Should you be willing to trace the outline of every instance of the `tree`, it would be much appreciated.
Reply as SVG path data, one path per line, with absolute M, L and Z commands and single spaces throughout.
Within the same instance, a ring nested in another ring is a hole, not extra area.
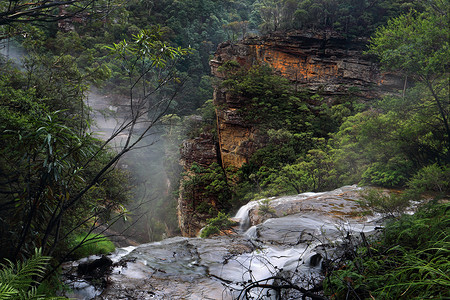
M 309 150 L 307 154 L 298 159 L 297 163 L 291 164 L 287 164 L 283 166 L 277 177 L 274 181 L 275 184 L 289 186 L 295 189 L 296 193 L 300 193 L 310 191 L 316 192 L 326 190 L 330 188 L 334 188 L 336 184 L 336 174 L 329 150 L 324 139 L 320 138 L 321 139 L 313 139 L 314 145 L 319 148 Z
M 1 240 L 3 246 L 2 255 L 16 259 L 29 255 L 32 248 L 41 247 L 44 255 L 53 255 L 60 251 L 62 242 L 74 231 L 83 226 L 89 227 L 91 231 L 98 226 L 97 222 L 108 219 L 110 213 L 120 211 L 121 205 L 114 200 L 120 191 L 114 191 L 114 183 L 110 191 L 103 191 L 105 182 L 114 180 L 110 175 L 122 156 L 133 149 L 147 136 L 165 113 L 175 95 L 159 93 L 165 85 L 175 79 L 174 65 L 179 58 L 187 53 L 187 49 L 169 47 L 162 38 L 160 28 L 156 27 L 152 30 L 140 31 L 131 42 L 123 41 L 110 47 L 111 52 L 122 60 L 124 69 L 129 79 L 129 114 L 110 136 L 103 141 L 93 138 L 89 131 L 79 131 L 64 122 L 71 118 L 69 113 L 65 118 L 63 112 L 54 112 L 42 103 L 45 99 L 34 93 L 34 88 L 29 89 L 29 93 L 25 98 L 28 102 L 17 102 L 21 105 L 29 104 L 23 110 L 23 114 L 18 114 L 16 95 L 20 95 L 24 92 L 18 89 L 13 96 L 3 99 L 10 99 L 9 107 L 16 110 L 0 114 L 7 122 L 2 124 L 1 138 L 5 143 L 6 147 L 2 149 L 2 159 L 8 162 L 8 158 L 12 158 L 16 169 L 10 165 L 4 171 L 2 166 L 2 181 L 0 213 L 3 229 Z M 111 143 L 120 136 L 124 139 L 111 153 Z M 7 86 L 5 94 L 10 93 L 11 88 Z M 66 253 L 59 253 L 62 260 Z
M 260 28 L 265 32 L 275 31 L 281 29 L 286 23 L 290 23 L 296 8 L 297 4 L 295 1 L 291 0 L 273 1 L 275 0 L 259 0 L 254 3 L 255 8 L 259 13 L 260 17 L 262 21 Z
M 115 10 L 122 6 L 124 0 L 32 0 L 28 1 L 22 0 L 5 0 L 0 2 L 0 40 L 18 36 L 27 36 L 32 35 L 39 31 L 38 27 L 52 28 L 56 23 L 60 29 L 67 31 L 72 29 L 73 23 L 81 23 L 85 24 L 89 21 L 96 20 L 101 20 L 105 23 L 106 18 Z
M 91 8 L 93 8 L 97 5 L 103 4 L 101 0 L 33 0 L 29 1 L 21 0 L 5 0 L 0 5 L 0 26 L 5 25 L 10 25 L 18 23 L 53 22 L 64 19 L 73 17 Z
M 403 73 L 406 81 L 410 78 L 429 92 L 427 96 L 423 97 L 422 105 L 426 106 L 432 102 L 439 115 L 439 119 L 446 133 L 444 138 L 447 144 L 447 159 L 450 160 L 449 97 L 448 79 L 450 63 L 449 30 L 449 21 L 448 16 L 449 6 L 448 1 L 435 1 L 431 2 L 428 10 L 422 13 L 412 12 L 390 20 L 387 25 L 380 28 L 371 39 L 369 53 L 378 56 L 385 69 Z
M 239 38 L 245 38 L 245 35 L 247 31 L 248 25 L 248 21 L 234 21 L 227 24 L 222 25 L 222 27 L 228 31 L 229 30 L 230 30 L 232 35 L 228 34 L 228 38 L 232 41 L 235 41 Z

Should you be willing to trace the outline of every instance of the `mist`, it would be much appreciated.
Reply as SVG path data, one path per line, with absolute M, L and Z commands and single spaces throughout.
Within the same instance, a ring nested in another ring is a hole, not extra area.
M 139 144 L 136 148 L 124 155 L 116 166 L 130 175 L 130 202 L 125 205 L 129 213 L 126 217 L 112 224 L 108 224 L 112 230 L 112 235 L 118 234 L 127 238 L 127 244 L 142 243 L 159 240 L 179 233 L 176 212 L 176 198 L 173 194 L 173 188 L 177 186 L 179 171 L 169 174 L 166 170 L 168 164 L 176 165 L 178 169 L 178 145 L 170 144 L 169 140 L 164 138 L 164 127 L 159 125 L 154 127 Z M 106 94 L 93 88 L 86 94 L 85 104 L 90 108 L 88 112 L 90 125 L 94 137 L 105 140 L 111 136 L 130 115 L 129 106 L 129 100 L 124 96 Z M 23 70 L 23 59 L 28 53 L 13 39 L 0 40 L 0 57 L 11 62 L 19 68 Z M 128 136 L 125 131 L 113 139 L 109 146 L 114 150 L 119 150 Z M 136 130 L 142 130 L 146 123 L 138 123 Z M 167 159 L 167 151 L 171 151 L 171 163 Z M 105 231 L 108 235 L 111 230 Z
M 130 202 L 125 206 L 130 213 L 123 219 L 111 225 L 113 231 L 128 238 L 130 242 L 142 243 L 159 240 L 179 233 L 178 229 L 176 211 L 176 198 L 171 191 L 177 184 L 178 178 L 171 178 L 166 169 L 168 164 L 178 163 L 178 151 L 172 151 L 178 149 L 178 145 L 172 145 L 164 136 L 165 131 L 162 125 L 156 125 L 136 147 L 121 158 L 117 167 L 127 172 L 130 178 Z M 110 137 L 130 115 L 129 106 L 129 99 L 123 96 L 103 94 L 93 89 L 87 96 L 86 103 L 90 108 L 91 129 L 95 137 L 105 140 Z M 111 143 L 113 149 L 120 150 L 128 135 L 124 132 L 116 137 Z M 138 123 L 137 130 L 144 130 L 143 125 Z M 167 158 L 167 153 L 171 150 L 171 162 Z
M 7 60 L 9 60 L 19 67 L 23 66 L 22 65 L 22 58 L 26 55 L 26 51 L 13 39 L 9 38 L 5 38 L 7 39 L 0 40 L 0 55 L 4 57 Z

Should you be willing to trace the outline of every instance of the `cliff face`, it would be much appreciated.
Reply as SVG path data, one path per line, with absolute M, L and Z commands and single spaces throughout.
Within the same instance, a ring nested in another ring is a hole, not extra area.
M 205 134 L 205 133 L 194 139 L 185 140 L 181 148 L 180 163 L 185 171 L 185 175 L 181 180 L 178 202 L 178 207 L 177 211 L 179 227 L 184 236 L 195 236 L 200 229 L 206 225 L 205 221 L 208 216 L 196 208 L 204 203 L 215 203 L 215 199 L 208 197 L 204 197 L 204 187 L 193 182 L 192 179 L 195 175 L 191 168 L 194 163 L 201 167 L 207 167 L 218 161 L 216 142 L 212 134 Z
M 378 97 L 382 93 L 390 91 L 399 86 L 398 78 L 387 73 L 381 73 L 377 65 L 362 54 L 366 48 L 367 40 L 362 39 L 349 41 L 335 33 L 327 32 L 314 33 L 294 31 L 289 33 L 276 33 L 268 36 L 248 38 L 235 44 L 228 42 L 219 45 L 214 58 L 210 63 L 213 76 L 222 79 L 226 76 L 219 71 L 219 67 L 224 63 L 231 60 L 237 61 L 240 65 L 246 68 L 263 63 L 270 65 L 277 74 L 289 79 L 297 89 L 303 89 L 319 93 L 331 102 L 335 96 L 348 95 L 350 91 L 358 97 L 368 99 Z M 217 109 L 219 146 L 222 163 L 225 169 L 230 166 L 241 167 L 258 147 L 259 139 L 256 129 L 244 123 L 236 112 L 241 107 L 245 99 L 234 97 L 218 85 L 214 94 L 214 101 Z
M 318 33 L 294 31 L 287 33 L 276 33 L 266 36 L 248 38 L 235 44 L 228 42 L 219 45 L 214 58 L 210 63 L 213 75 L 221 79 L 225 76 L 216 70 L 226 61 L 235 60 L 242 66 L 249 67 L 256 64 L 267 63 L 280 75 L 287 78 L 300 87 L 330 95 L 346 94 L 350 87 L 359 89 L 360 95 L 369 98 L 378 97 L 382 90 L 373 88 L 383 86 L 385 90 L 398 86 L 397 78 L 389 74 L 380 72 L 377 65 L 362 53 L 367 47 L 367 39 L 348 40 L 338 34 L 330 32 L 322 32 Z
M 271 66 L 275 73 L 289 79 L 297 90 L 307 90 L 321 94 L 329 103 L 333 103 L 333 98 L 351 94 L 364 99 L 369 99 L 377 97 L 381 94 L 399 87 L 398 78 L 389 74 L 380 72 L 377 65 L 363 54 L 368 41 L 363 39 L 349 41 L 335 33 L 327 32 L 316 33 L 295 31 L 288 33 L 278 33 L 262 37 L 251 37 L 236 43 L 225 42 L 220 45 L 210 63 L 213 76 L 220 80 L 225 78 L 225 74 L 219 72 L 219 67 L 229 60 L 237 61 L 243 68 L 249 68 L 254 65 L 267 64 Z M 208 161 L 217 161 L 223 168 L 234 167 L 238 168 L 248 161 L 252 154 L 264 144 L 263 135 L 258 133 L 257 129 L 243 120 L 238 113 L 248 99 L 238 96 L 234 96 L 219 84 L 215 87 L 214 96 L 214 103 L 216 108 L 218 135 L 218 155 L 213 158 L 212 149 L 203 150 L 204 139 L 190 140 L 182 147 L 182 163 L 187 171 L 194 162 L 203 164 Z M 193 235 L 201 226 L 200 218 L 187 215 L 192 204 L 206 199 L 187 199 L 181 196 L 179 200 L 179 217 L 181 229 L 184 235 Z M 197 221 L 192 222 L 193 218 Z

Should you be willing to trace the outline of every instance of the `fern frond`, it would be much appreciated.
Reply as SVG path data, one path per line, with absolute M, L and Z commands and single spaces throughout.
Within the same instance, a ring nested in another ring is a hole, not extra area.
M 0 282 L 0 300 L 2 300 L 15 299 L 12 297 L 18 294 L 18 290 L 7 284 Z
M 16 280 L 14 280 L 14 284 L 16 284 L 22 288 L 23 287 L 22 282 L 27 288 L 31 283 L 25 279 L 35 277 L 41 278 L 45 273 L 46 267 L 51 257 L 46 256 L 42 256 L 41 249 L 36 249 L 34 255 L 29 259 L 23 262 L 18 262 L 16 270 Z
M 31 287 L 33 283 L 36 283 L 36 279 L 40 278 L 45 274 L 46 266 L 51 258 L 47 256 L 42 256 L 41 249 L 36 249 L 34 255 L 29 259 L 23 262 L 18 262 L 15 264 L 9 260 L 6 259 L 6 263 L 0 264 L 0 300 L 7 299 L 43 299 L 43 297 L 37 295 L 35 287 Z

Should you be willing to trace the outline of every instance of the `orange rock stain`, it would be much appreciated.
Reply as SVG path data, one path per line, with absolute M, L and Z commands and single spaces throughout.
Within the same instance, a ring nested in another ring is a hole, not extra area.
M 330 64 L 316 63 L 306 56 L 292 54 L 276 50 L 265 45 L 252 45 L 257 61 L 269 64 L 275 71 L 280 73 L 283 76 L 291 80 L 300 81 L 308 81 L 318 79 L 318 78 L 323 79 L 339 76 L 337 64 Z

